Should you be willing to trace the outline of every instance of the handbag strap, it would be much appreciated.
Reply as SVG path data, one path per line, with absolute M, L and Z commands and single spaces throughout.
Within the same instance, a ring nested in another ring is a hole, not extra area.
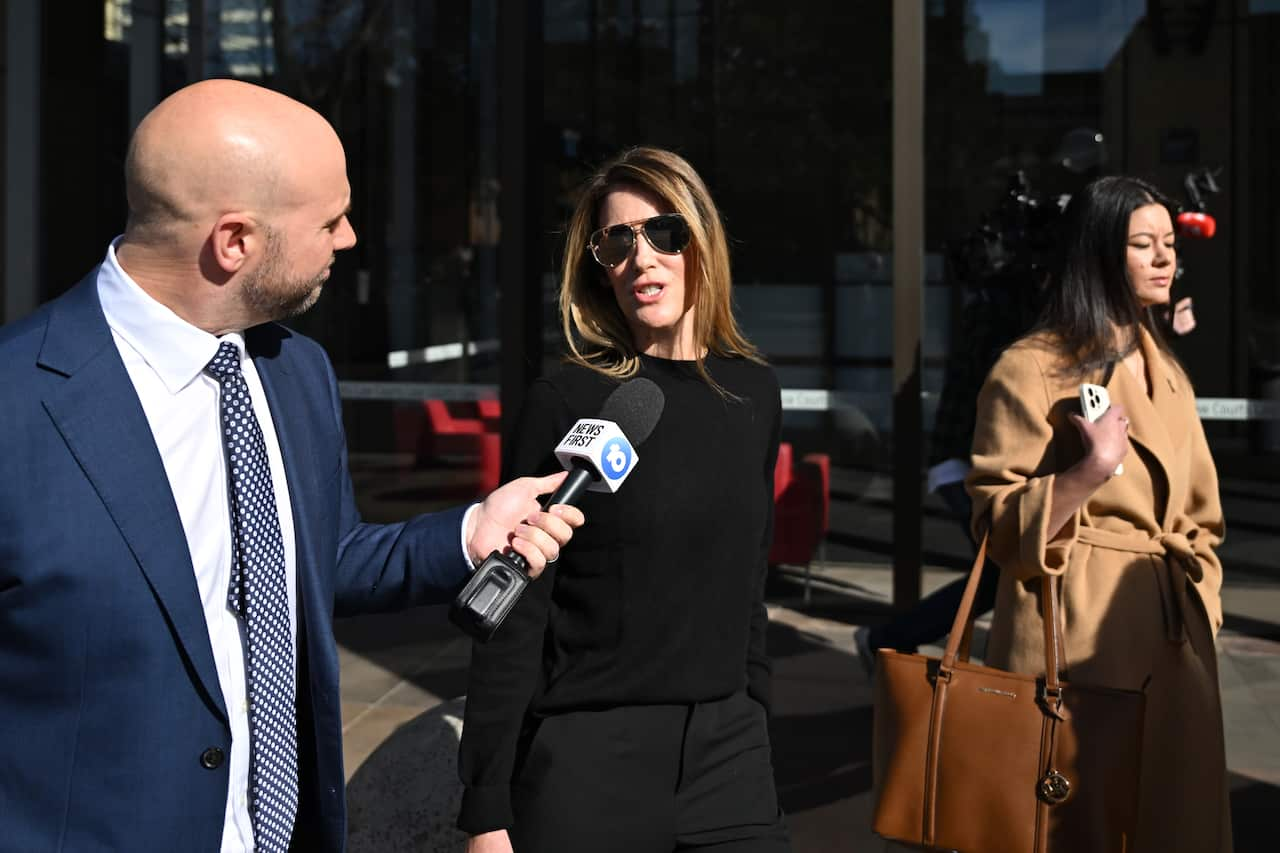
M 985 566 L 989 537 L 989 531 L 984 533 L 947 641 L 940 668 L 945 671 L 950 671 L 958 659 L 962 662 L 968 662 L 970 655 L 970 645 L 975 617 L 973 608 L 981 578 Z
M 1060 577 L 1054 573 L 1042 577 L 1040 594 L 1042 607 L 1042 620 L 1044 624 L 1044 638 L 1046 653 L 1046 677 L 1056 683 L 1063 677 L 1064 659 L 1060 626 L 1060 598 L 1059 593 Z
M 973 607 L 986 561 L 989 533 L 984 532 L 975 560 L 950 632 L 941 663 L 943 669 L 950 670 L 958 659 L 963 662 L 968 662 L 970 655 L 970 646 L 975 618 Z
M 1042 621 L 1044 628 L 1045 663 L 1045 694 L 1054 713 L 1059 714 L 1061 706 L 1062 663 L 1064 659 L 1058 600 L 1059 576 L 1047 573 L 1041 580 L 1040 598 Z M 957 661 L 968 662 L 970 658 L 970 647 L 976 615 L 973 611 L 978 589 L 985 566 L 990 533 L 988 529 L 983 534 L 967 584 L 953 623 L 939 668 L 940 672 L 950 673 Z

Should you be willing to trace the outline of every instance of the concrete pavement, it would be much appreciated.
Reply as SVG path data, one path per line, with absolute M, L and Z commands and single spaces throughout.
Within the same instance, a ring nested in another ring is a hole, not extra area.
M 844 481 L 837 475 L 830 550 L 837 561 L 816 570 L 819 581 L 807 606 L 791 571 L 778 572 L 770 586 L 770 649 L 775 668 L 773 736 L 775 773 L 797 853 L 894 850 L 870 832 L 871 688 L 852 646 L 852 627 L 886 618 L 891 578 L 885 558 L 889 527 L 883 481 L 859 485 L 856 495 L 839 492 Z M 462 850 L 462 837 L 451 827 L 459 796 L 454 766 L 470 645 L 446 620 L 443 608 L 427 608 L 403 614 L 344 620 L 338 624 L 352 853 Z M 1280 485 L 1227 478 L 1222 485 L 1232 531 L 1222 553 L 1228 570 L 1224 598 L 1227 621 L 1218 646 L 1237 853 L 1275 850 L 1272 816 L 1280 812 L 1280 568 L 1272 554 L 1280 554 L 1280 524 L 1274 518 Z M 356 471 L 366 518 L 402 517 L 440 496 L 429 483 L 437 477 L 366 465 Z M 930 504 L 924 524 L 929 562 L 962 565 L 967 545 L 958 529 Z M 926 591 L 957 577 L 956 571 L 937 568 L 925 572 Z M 380 490 L 379 481 L 396 484 Z
M 454 764 L 461 717 L 469 645 L 449 626 L 440 607 L 387 617 L 371 617 L 341 622 L 344 730 L 351 813 L 351 851 L 458 851 L 463 838 L 451 828 L 458 798 Z M 770 648 L 775 668 L 773 738 L 776 776 L 797 852 L 887 850 L 887 846 L 870 832 L 870 783 L 871 687 L 857 659 L 850 635 L 859 607 L 820 590 L 807 610 L 801 610 L 798 595 L 771 606 Z M 1280 611 L 1280 585 L 1228 585 L 1226 607 L 1236 625 L 1269 626 L 1260 637 L 1228 627 L 1220 641 L 1220 664 L 1238 853 L 1274 850 L 1269 820 L 1280 808 L 1280 627 L 1273 620 Z M 841 565 L 826 569 L 826 575 L 875 593 L 888 593 L 890 576 L 886 567 Z M 927 588 L 951 579 L 955 573 L 937 571 L 927 574 Z

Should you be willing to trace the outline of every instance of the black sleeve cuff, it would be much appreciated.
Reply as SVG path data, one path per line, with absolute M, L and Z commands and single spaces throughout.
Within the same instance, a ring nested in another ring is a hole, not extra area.
M 456 824 L 458 828 L 471 835 L 477 835 L 487 832 L 510 828 L 514 822 L 510 799 L 510 785 L 497 785 L 470 787 L 465 787 Z

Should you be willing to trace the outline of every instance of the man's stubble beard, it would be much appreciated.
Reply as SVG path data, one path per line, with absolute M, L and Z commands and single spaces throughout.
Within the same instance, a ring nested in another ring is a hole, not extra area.
M 263 318 L 264 322 L 282 320 L 300 315 L 313 306 L 318 299 L 327 275 L 327 270 L 307 279 L 289 278 L 286 268 L 284 238 L 279 232 L 266 228 L 266 257 L 254 273 L 246 277 L 242 285 L 245 300 L 254 316 Z

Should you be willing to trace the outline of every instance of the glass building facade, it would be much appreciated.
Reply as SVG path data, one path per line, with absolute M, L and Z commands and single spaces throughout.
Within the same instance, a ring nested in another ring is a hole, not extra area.
M 632 144 L 654 144 L 678 150 L 701 171 L 721 207 L 732 242 L 737 315 L 776 368 L 786 391 L 786 436 L 799 450 L 827 452 L 834 463 L 830 558 L 887 562 L 916 547 L 931 564 L 963 565 L 965 543 L 931 498 L 904 520 L 904 488 L 922 490 L 935 410 L 965 296 L 956 271 L 978 239 L 986 252 L 1028 244 L 1027 222 L 1009 220 L 1011 187 L 1048 210 L 1095 175 L 1122 172 L 1148 178 L 1184 205 L 1200 199 L 1218 223 L 1214 239 L 1183 241 L 1178 296 L 1192 296 L 1198 328 L 1175 343 L 1206 403 L 1207 424 L 1229 498 L 1280 469 L 1280 421 L 1252 417 L 1280 396 L 1280 162 L 1272 155 L 1280 141 L 1280 4 L 1274 0 L 926 0 L 920 66 L 923 128 L 914 139 L 894 130 L 895 99 L 905 97 L 894 70 L 894 4 L 747 0 L 456 0 L 128 0 L 57 4 L 7 2 L 4 7 L 4 321 L 13 320 L 72 285 L 94 265 L 125 220 L 121 167 L 131 127 L 161 97 L 195 79 L 232 76 L 276 88 L 313 106 L 334 124 L 346 145 L 359 245 L 339 257 L 322 301 L 293 325 L 325 344 L 344 383 L 353 462 L 366 513 L 390 519 L 475 492 L 474 441 L 435 441 L 424 398 L 447 400 L 465 425 L 481 423 L 473 401 L 497 398 L 508 429 L 526 383 L 559 356 L 554 296 L 564 227 L 580 181 L 604 158 Z M 923 232 L 908 250 L 924 258 L 920 283 L 894 282 L 894 153 L 922 148 Z M 918 287 L 920 424 L 895 427 L 895 288 Z M 1263 572 L 1280 532 L 1273 523 L 1249 523 L 1247 502 L 1223 556 Z

